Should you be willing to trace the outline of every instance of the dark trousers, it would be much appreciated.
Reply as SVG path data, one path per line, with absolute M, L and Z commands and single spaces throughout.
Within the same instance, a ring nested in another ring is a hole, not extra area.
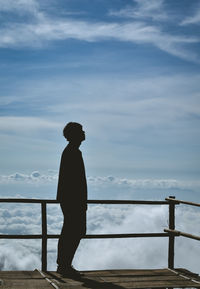
M 57 264 L 62 267 L 66 268 L 71 266 L 74 255 L 78 246 L 80 242 L 81 238 L 83 238 L 86 233 L 86 211 L 82 210 L 83 211 L 73 211 L 66 209 L 61 203 L 61 208 L 64 216 L 64 220 L 62 229 L 58 244 Z

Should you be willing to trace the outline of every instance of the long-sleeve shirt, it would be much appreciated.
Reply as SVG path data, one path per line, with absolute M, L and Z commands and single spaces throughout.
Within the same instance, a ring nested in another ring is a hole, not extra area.
M 60 165 L 58 185 L 57 192 L 57 200 L 70 212 L 76 212 L 88 209 L 87 208 L 87 185 L 85 173 L 85 169 L 81 151 L 79 149 L 72 146 L 68 145 L 64 150 L 61 157 L 61 161 Z

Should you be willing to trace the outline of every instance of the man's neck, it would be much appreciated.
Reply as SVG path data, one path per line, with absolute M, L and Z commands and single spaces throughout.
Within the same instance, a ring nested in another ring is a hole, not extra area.
M 74 149 L 79 149 L 79 148 L 81 144 L 80 140 L 79 142 L 69 142 L 68 146 Z

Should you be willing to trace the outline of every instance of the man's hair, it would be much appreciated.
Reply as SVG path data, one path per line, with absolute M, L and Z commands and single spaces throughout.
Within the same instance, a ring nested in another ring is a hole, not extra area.
M 78 123 L 74 122 L 70 122 L 64 127 L 63 132 L 63 136 L 69 141 L 70 141 L 75 138 L 76 138 L 77 132 L 81 131 L 79 130 L 82 129 L 82 125 Z

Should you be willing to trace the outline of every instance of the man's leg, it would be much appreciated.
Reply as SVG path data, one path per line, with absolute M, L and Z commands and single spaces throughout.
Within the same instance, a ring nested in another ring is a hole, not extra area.
M 61 236 L 58 242 L 58 251 L 57 264 L 61 267 L 65 268 L 66 269 L 70 267 L 71 267 L 73 258 L 80 242 L 80 236 L 76 237 L 78 238 L 70 238 L 68 234 L 66 238 L 65 239 L 65 235 L 61 233 Z M 62 231 L 63 233 L 63 230 Z
M 85 220 L 85 215 L 79 214 L 78 215 L 67 214 L 65 210 L 62 209 L 64 217 L 64 221 L 60 237 L 58 243 L 58 248 L 57 263 L 58 265 L 66 268 L 71 266 L 72 262 L 74 256 L 81 239 L 85 233 L 85 223 L 84 218 Z
M 64 220 L 62 229 L 58 242 L 57 258 L 57 262 L 58 266 L 63 267 L 63 268 L 66 267 L 66 261 L 65 257 L 67 252 L 66 253 L 66 248 L 68 247 L 66 243 L 68 235 L 68 232 L 66 222 L 66 217 L 64 217 Z
M 86 212 L 81 212 L 83 213 L 78 212 L 75 216 L 75 214 L 67 214 L 65 210 L 62 207 L 62 209 L 64 216 L 64 221 L 63 226 L 60 237 L 58 243 L 58 256 L 57 261 L 59 268 L 63 268 L 63 270 L 67 270 L 71 268 L 72 262 L 74 256 L 81 239 L 85 234 L 86 232 Z

